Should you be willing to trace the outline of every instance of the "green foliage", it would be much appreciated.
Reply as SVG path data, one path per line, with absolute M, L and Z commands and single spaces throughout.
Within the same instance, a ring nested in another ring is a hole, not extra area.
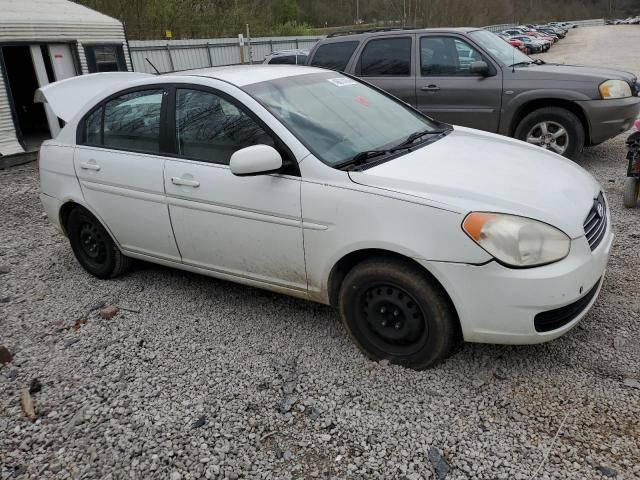
M 252 36 L 267 35 L 299 35 L 321 33 L 341 28 L 355 28 L 357 0 L 74 0 L 125 22 L 130 39 L 148 39 L 163 38 L 166 30 L 172 30 L 174 38 L 204 38 L 234 36 L 246 30 L 246 24 L 250 25 Z M 369 25 L 409 25 L 435 27 L 440 26 L 479 26 L 504 23 L 517 23 L 611 17 L 617 18 L 640 13 L 640 0 L 375 0 L 359 0 L 359 18 Z

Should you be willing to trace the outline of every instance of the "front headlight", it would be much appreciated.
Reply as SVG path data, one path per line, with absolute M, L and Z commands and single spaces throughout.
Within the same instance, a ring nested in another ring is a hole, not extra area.
M 608 80 L 599 85 L 599 90 L 602 98 L 607 99 L 624 98 L 632 96 L 631 88 L 627 82 L 622 80 Z
M 513 267 L 531 267 L 543 265 L 558 261 L 566 257 L 570 251 L 571 240 L 566 234 L 558 229 L 540 221 L 512 215 L 480 212 L 471 212 L 465 219 L 462 226 L 467 235 L 497 260 L 505 265 Z

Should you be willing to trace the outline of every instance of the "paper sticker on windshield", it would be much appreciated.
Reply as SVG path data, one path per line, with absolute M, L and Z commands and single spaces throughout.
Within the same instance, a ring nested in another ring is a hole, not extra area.
M 348 86 L 357 84 L 357 82 L 351 79 L 343 77 L 338 77 L 336 78 L 331 78 L 327 80 L 338 87 Z

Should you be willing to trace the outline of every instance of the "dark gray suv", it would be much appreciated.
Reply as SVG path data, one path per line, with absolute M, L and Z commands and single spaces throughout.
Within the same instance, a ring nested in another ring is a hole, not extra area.
M 640 112 L 640 86 L 633 74 L 613 69 L 550 64 L 528 57 L 491 32 L 475 28 L 452 28 L 447 29 L 393 30 L 338 34 L 319 41 L 310 53 L 306 64 L 334 69 L 358 76 L 405 101 L 431 117 L 447 123 L 475 128 L 510 136 L 544 147 L 571 158 L 585 146 L 598 144 L 629 129 Z

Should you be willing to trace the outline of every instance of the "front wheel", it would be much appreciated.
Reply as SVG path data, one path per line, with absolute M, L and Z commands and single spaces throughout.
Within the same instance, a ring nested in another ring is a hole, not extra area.
M 563 108 L 557 107 L 549 107 L 536 110 L 525 116 L 516 127 L 515 138 L 528 142 L 569 158 L 573 158 L 583 149 L 585 141 L 585 133 L 580 119 L 573 113 Z
M 626 177 L 625 182 L 623 196 L 623 200 L 624 206 L 628 208 L 635 208 L 640 197 L 640 179 L 633 177 Z
M 442 288 L 415 265 L 393 259 L 372 259 L 360 263 L 347 274 L 341 286 L 339 304 L 342 321 L 356 345 L 372 360 L 386 359 L 393 363 L 416 369 L 427 368 L 449 355 L 460 339 L 458 321 Z

